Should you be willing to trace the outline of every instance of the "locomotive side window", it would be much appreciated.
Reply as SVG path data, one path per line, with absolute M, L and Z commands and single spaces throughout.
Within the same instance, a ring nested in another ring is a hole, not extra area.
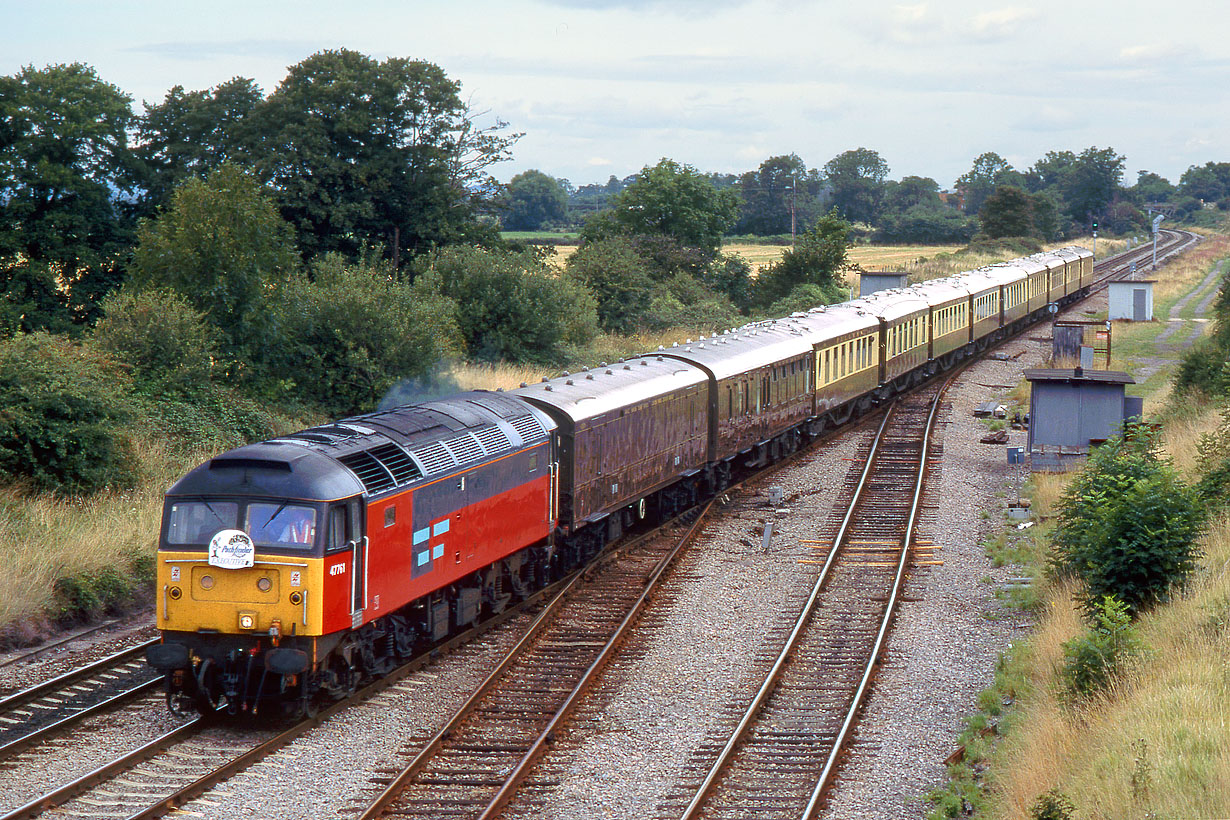
M 346 546 L 348 542 L 346 522 L 346 508 L 340 505 L 331 507 L 329 511 L 329 531 L 326 549 L 338 549 Z
M 208 544 L 213 535 L 224 529 L 236 529 L 238 525 L 238 502 L 208 501 L 179 502 L 172 504 L 168 525 L 167 540 L 170 544 Z

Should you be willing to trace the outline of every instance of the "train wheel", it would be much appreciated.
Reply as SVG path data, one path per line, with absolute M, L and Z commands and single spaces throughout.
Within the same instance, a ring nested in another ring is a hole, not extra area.
M 169 711 L 177 717 L 188 719 L 195 717 L 199 714 L 198 707 L 198 700 L 181 690 L 166 692 L 166 701 Z
M 638 520 L 644 521 L 647 515 L 647 507 L 646 498 L 641 498 L 636 506 L 636 512 Z

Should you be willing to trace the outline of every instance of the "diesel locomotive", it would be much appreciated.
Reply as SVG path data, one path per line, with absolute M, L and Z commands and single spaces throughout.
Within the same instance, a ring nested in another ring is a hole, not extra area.
M 167 491 L 157 553 L 157 624 L 163 640 L 148 650 L 148 663 L 165 673 L 169 705 L 175 710 L 306 711 L 390 670 L 418 649 L 494 614 L 587 560 L 638 522 L 667 517 L 728 486 L 743 471 L 772 462 L 824 432 L 1081 296 L 1093 281 L 1093 254 L 1073 246 L 740 328 L 507 392 L 475 391 L 349 418 L 219 454 L 183 477 Z

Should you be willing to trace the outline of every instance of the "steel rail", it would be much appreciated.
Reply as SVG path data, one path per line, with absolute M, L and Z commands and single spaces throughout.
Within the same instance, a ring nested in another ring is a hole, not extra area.
M 157 643 L 161 639 L 153 639 L 145 643 L 114 653 L 91 664 L 68 671 L 52 679 L 9 695 L 0 700 L 0 714 L 10 711 L 15 707 L 62 688 L 68 684 L 95 674 L 108 668 L 133 659 L 142 654 L 147 647 Z
M 358 820 L 372 820 L 381 816 L 394 802 L 412 778 L 421 772 L 439 751 L 450 736 L 476 708 L 484 696 L 489 693 L 532 644 L 533 640 L 553 619 L 574 587 L 578 585 L 587 570 L 613 559 L 620 551 L 636 546 L 654 535 L 671 522 L 669 521 L 649 532 L 634 538 L 600 557 L 582 570 L 577 570 L 531 624 L 518 642 L 467 699 L 380 794 L 358 816 Z M 658 573 L 666 564 L 664 559 L 655 568 L 654 573 Z M 679 521 L 680 515 L 671 521 Z M 705 506 L 706 512 L 712 502 Z
M 90 706 L 66 716 L 55 722 L 42 727 L 28 734 L 8 742 L 0 746 L 0 761 L 20 751 L 35 745 L 43 740 L 91 717 L 107 712 L 156 689 L 162 685 L 163 679 L 160 675 Z
M 565 700 L 507 777 L 504 783 L 480 814 L 477 820 L 493 820 L 512 798 L 516 790 L 527 777 L 532 766 L 542 754 L 561 724 L 569 716 L 607 664 L 642 613 L 649 600 L 656 591 L 667 569 L 691 542 L 700 528 L 713 504 L 711 499 L 701 510 L 699 515 L 676 545 L 658 564 L 645 583 L 645 587 L 599 654 L 575 685 Z
M 834 741 L 828 757 L 802 815 L 801 820 L 810 820 L 817 815 L 823 795 L 829 783 L 844 745 L 845 738 L 854 724 L 871 681 L 893 619 L 910 554 L 910 549 L 925 482 L 929 449 L 936 415 L 942 398 L 955 378 L 955 373 L 937 391 L 929 413 L 920 453 L 920 459 L 914 491 L 893 586 L 890 593 L 878 634 L 867 665 L 843 724 Z
M 707 798 L 737 747 L 760 712 L 763 705 L 776 686 L 781 674 L 794 651 L 810 619 L 827 580 L 838 550 L 844 541 L 856 507 L 864 491 L 889 421 L 896 409 L 896 399 L 887 410 L 875 435 L 860 478 L 825 561 L 808 599 L 802 609 L 784 647 L 740 721 L 681 816 L 681 820 L 691 820 Z

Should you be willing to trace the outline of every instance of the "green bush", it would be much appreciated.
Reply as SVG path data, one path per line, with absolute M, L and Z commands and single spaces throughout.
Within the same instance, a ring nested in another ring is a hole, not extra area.
M 1072 820 L 1075 812 L 1075 806 L 1065 795 L 1057 790 L 1051 790 L 1039 796 L 1031 807 L 1030 812 L 1031 820 Z
M 403 379 L 423 378 L 441 359 L 458 354 L 461 346 L 452 302 L 433 288 L 397 280 L 384 263 L 369 260 L 350 265 L 339 254 L 329 254 L 315 262 L 310 276 L 294 276 L 283 289 L 278 317 L 282 338 L 259 365 L 266 370 L 261 382 L 273 386 L 279 398 L 296 406 L 318 407 L 335 416 L 373 411 L 387 391 Z
M 557 275 L 532 253 L 518 253 L 460 246 L 442 248 L 420 260 L 416 291 L 423 295 L 445 296 L 455 302 L 457 321 L 471 357 L 483 361 L 505 361 L 521 363 L 559 364 L 564 361 L 567 349 L 587 345 L 599 331 L 594 297 L 574 279 Z
M 835 210 L 817 221 L 811 229 L 800 234 L 795 247 L 784 251 L 780 259 L 762 269 L 756 280 L 753 295 L 757 305 L 768 306 L 787 296 L 801 285 L 815 285 L 830 303 L 841 301 L 845 296 L 841 272 L 847 268 L 847 252 L 850 245 L 850 224 L 838 217 Z
M 220 332 L 205 320 L 204 314 L 191 307 L 185 298 L 170 290 L 154 289 L 139 292 L 126 288 L 109 295 L 103 302 L 104 317 L 95 325 L 94 338 L 98 347 L 130 365 L 139 384 L 160 392 L 169 389 L 182 394 L 198 391 L 210 382 L 218 352 Z
M 1089 631 L 1063 644 L 1064 660 L 1062 680 L 1065 693 L 1072 703 L 1106 689 L 1126 660 L 1141 651 L 1141 642 L 1132 624 L 1129 609 L 1126 604 L 1109 595 L 1103 597 L 1092 610 L 1092 625 Z
M 642 326 L 645 314 L 649 307 L 655 282 L 650 273 L 648 263 L 637 253 L 631 241 L 623 237 L 616 237 L 586 243 L 570 256 L 565 266 L 565 276 L 578 282 L 592 293 L 597 303 L 597 319 L 601 327 L 608 332 L 628 333 Z
M 41 332 L 19 335 L 0 343 L 0 479 L 28 481 L 34 488 L 72 493 L 93 492 L 107 485 L 130 486 L 135 478 L 134 462 L 122 425 L 129 417 L 128 376 L 106 355 L 63 338 Z
M 1104 596 L 1112 595 L 1125 604 L 1130 615 L 1164 599 L 1194 571 L 1199 554 L 1197 545 L 1207 513 L 1196 491 L 1181 480 L 1172 465 L 1160 458 L 1154 450 L 1152 437 L 1144 428 L 1136 428 L 1132 439 L 1114 438 L 1091 454 L 1085 469 L 1073 480 L 1060 504 L 1050 563 L 1055 574 L 1072 574 L 1084 583 L 1079 598 L 1087 613 L 1094 616 Z

